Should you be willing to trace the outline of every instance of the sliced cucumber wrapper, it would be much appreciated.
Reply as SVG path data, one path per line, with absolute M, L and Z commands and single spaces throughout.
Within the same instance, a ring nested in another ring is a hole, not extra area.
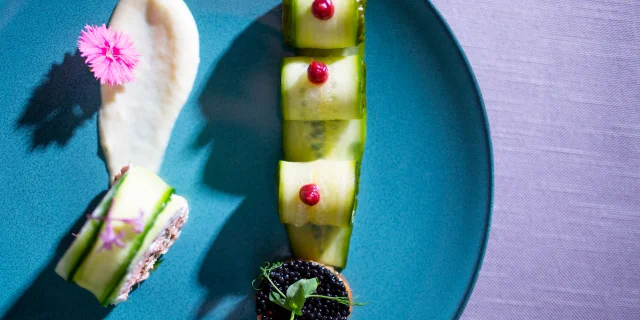
M 136 256 L 139 252 L 147 250 L 142 246 L 159 216 L 163 211 L 175 190 L 169 186 L 151 171 L 141 167 L 133 167 L 110 189 L 102 203 L 110 203 L 109 208 L 104 204 L 99 206 L 100 217 L 105 217 L 108 213 L 111 218 L 119 220 L 111 220 L 111 224 L 116 234 L 122 233 L 123 249 L 115 245 L 109 250 L 102 248 L 104 243 L 99 235 L 107 225 L 102 221 L 88 220 L 69 250 L 65 253 L 56 270 L 61 276 L 69 281 L 74 282 L 93 293 L 104 306 L 113 302 L 113 296 L 118 285 L 126 275 Z M 141 233 L 136 233 L 132 225 L 119 221 L 123 219 L 137 219 L 141 211 L 143 215 L 143 229 Z M 77 250 L 82 247 L 86 250 Z
M 291 249 L 293 254 L 296 258 L 315 261 L 342 269 L 346 267 L 348 256 L 352 227 L 320 226 L 308 224 L 299 227 L 288 224 L 285 225 L 289 238 Z
M 320 160 L 312 162 L 291 162 L 281 161 L 279 167 L 279 211 L 281 223 L 302 226 L 309 223 L 317 225 L 329 225 L 343 227 L 350 227 L 352 223 L 357 185 L 357 161 L 337 161 Z M 315 206 L 309 206 L 302 202 L 299 195 L 301 187 L 308 184 L 317 184 L 320 194 L 320 201 Z
M 342 57 L 288 57 L 283 60 L 281 86 L 282 93 L 281 106 L 284 120 L 302 120 L 306 121 L 329 120 L 347 120 L 362 119 L 366 110 L 366 66 L 361 55 Z M 329 75 L 328 80 L 322 84 L 315 84 L 308 80 L 307 70 L 313 59 L 327 64 Z
M 366 35 L 365 20 L 366 0 L 354 0 L 334 1 L 335 11 L 334 16 L 328 20 L 319 20 L 313 14 L 311 8 L 314 0 L 283 0 L 282 7 L 282 29 L 285 42 L 292 47 L 301 48 L 331 49 L 353 47 L 364 42 Z

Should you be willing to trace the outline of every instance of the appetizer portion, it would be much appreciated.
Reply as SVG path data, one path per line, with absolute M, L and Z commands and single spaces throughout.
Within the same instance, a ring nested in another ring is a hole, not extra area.
M 312 57 L 290 57 L 284 59 L 282 69 L 282 112 L 284 120 L 304 120 L 308 121 L 327 120 L 345 120 L 362 119 L 366 109 L 365 88 L 366 68 L 362 56 L 358 55 L 351 56 L 310 58 Z
M 99 114 L 100 139 L 111 178 L 113 177 L 123 163 L 135 163 L 156 172 L 159 170 L 176 120 L 191 92 L 199 64 L 199 35 L 194 18 L 183 0 L 120 0 L 110 20 L 109 28 L 127 33 L 139 55 L 139 61 L 133 72 L 134 80 L 122 85 L 112 86 L 107 84 L 101 85 L 102 105 Z M 111 55 L 115 58 L 119 53 L 114 49 Z
M 132 287 L 146 279 L 159 257 L 167 251 L 179 236 L 182 228 L 188 217 L 188 206 L 185 199 L 174 194 L 176 191 L 150 170 L 137 166 L 123 168 L 124 173 L 118 174 L 118 179 L 88 219 L 75 240 L 56 266 L 56 273 L 69 282 L 75 283 L 93 293 L 102 305 L 117 304 L 127 299 Z
M 345 278 L 337 273 L 331 268 L 315 262 L 300 260 L 295 260 L 282 263 L 268 264 L 261 268 L 261 275 L 254 282 L 257 320 L 289 320 L 296 319 L 303 320 L 334 319 L 345 320 L 349 318 L 353 306 L 359 306 L 363 304 L 353 302 L 352 293 Z
M 283 33 L 286 44 L 298 48 L 307 48 L 330 49 L 352 47 L 356 46 L 365 40 L 365 20 L 366 0 L 283 0 L 282 7 Z

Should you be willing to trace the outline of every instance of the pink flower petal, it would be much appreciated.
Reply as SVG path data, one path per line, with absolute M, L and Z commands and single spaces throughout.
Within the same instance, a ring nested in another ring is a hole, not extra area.
M 109 220 L 107 220 L 105 225 L 105 229 L 101 232 L 100 237 L 103 242 L 102 247 L 98 250 L 100 251 L 104 249 L 107 250 L 112 250 L 114 244 L 115 245 L 123 249 L 124 245 L 121 239 L 122 239 L 124 235 L 122 231 L 116 234 Z
M 140 233 L 143 231 L 144 227 L 144 212 L 140 209 L 139 214 L 136 218 L 122 220 L 126 223 L 131 225 L 136 233 Z
M 96 78 L 100 80 L 101 84 L 118 85 L 134 80 L 133 70 L 138 64 L 140 55 L 135 49 L 128 35 L 120 31 L 116 31 L 108 28 L 104 24 L 101 26 L 92 26 L 86 25 L 78 40 L 78 46 L 82 57 L 86 58 L 86 62 L 90 67 Z

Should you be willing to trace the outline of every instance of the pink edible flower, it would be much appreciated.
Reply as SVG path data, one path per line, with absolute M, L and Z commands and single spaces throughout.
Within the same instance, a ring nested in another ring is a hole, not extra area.
M 100 237 L 103 243 L 101 248 L 99 250 L 105 249 L 106 250 L 111 250 L 114 244 L 119 247 L 122 248 L 125 246 L 121 240 L 124 236 L 123 232 L 119 232 L 116 234 L 113 227 L 111 226 L 111 222 L 107 219 L 105 229 L 101 232 Z
M 111 214 L 112 206 L 105 217 L 95 217 L 87 215 L 88 220 L 97 220 L 104 221 L 104 229 L 101 231 L 99 236 L 103 243 L 99 250 L 100 251 L 104 249 L 108 251 L 112 250 L 114 245 L 123 249 L 124 243 L 121 241 L 125 234 L 121 231 L 116 233 L 112 224 L 113 221 L 119 221 L 131 226 L 136 233 L 141 233 L 144 228 L 144 211 L 139 209 L 139 214 L 136 218 L 124 219 L 111 217 Z
M 144 227 L 144 211 L 140 210 L 139 212 L 139 216 L 135 218 L 131 219 L 123 219 L 122 221 L 132 226 L 135 232 L 137 233 L 141 233 Z
M 86 31 L 82 30 L 78 42 L 78 46 L 82 57 L 86 57 L 86 62 L 90 67 L 96 78 L 100 80 L 101 84 L 120 85 L 134 80 L 133 70 L 139 61 L 140 54 L 136 51 L 128 35 L 108 28 L 104 24 L 101 26 L 85 26 Z

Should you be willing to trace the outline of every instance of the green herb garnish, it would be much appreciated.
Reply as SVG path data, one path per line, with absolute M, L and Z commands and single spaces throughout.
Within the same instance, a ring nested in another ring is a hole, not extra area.
M 151 271 L 155 271 L 165 260 L 164 261 L 164 256 L 162 256 L 158 258 L 154 264 L 154 265 Z
M 349 306 L 353 305 L 348 297 L 331 297 L 313 294 L 316 290 L 320 283 L 317 278 L 307 279 L 301 279 L 290 285 L 287 290 L 286 294 L 281 291 L 270 278 L 270 274 L 273 270 L 281 267 L 283 263 L 279 262 L 274 264 L 266 263 L 264 267 L 260 267 L 261 275 L 251 283 L 254 290 L 262 290 L 255 286 L 255 282 L 266 279 L 275 290 L 270 292 L 269 297 L 270 301 L 292 312 L 290 320 L 294 320 L 295 315 L 302 316 L 302 310 L 307 299 L 312 298 L 325 299 L 334 301 Z M 353 306 L 361 306 L 366 305 L 363 303 L 355 303 L 354 301 Z

